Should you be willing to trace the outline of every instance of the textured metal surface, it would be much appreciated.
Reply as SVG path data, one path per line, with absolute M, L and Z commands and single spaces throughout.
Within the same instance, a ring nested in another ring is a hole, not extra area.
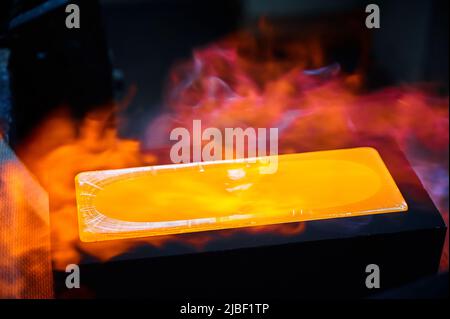
M 50 247 L 49 209 L 48 195 L 34 179 L 8 146 L 0 139 L 0 298 L 51 298 L 53 294 Z
M 7 136 L 8 132 L 9 125 L 11 121 L 10 113 L 11 111 L 11 97 L 10 92 L 9 81 L 8 64 L 10 51 L 7 49 L 0 49 L 0 135 Z

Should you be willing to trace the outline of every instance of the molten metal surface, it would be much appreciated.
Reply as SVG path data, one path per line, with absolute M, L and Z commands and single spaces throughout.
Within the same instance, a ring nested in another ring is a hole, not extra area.
M 175 165 L 167 165 L 127 169 L 87 172 L 79 174 L 76 179 L 80 240 L 88 242 L 116 239 L 159 235 L 282 223 L 403 211 L 407 211 L 407 205 L 378 152 L 371 148 L 349 149 L 285 155 L 278 156 L 278 170 L 272 174 L 262 174 L 260 168 L 268 163 L 258 160 L 253 163 L 245 159 Z

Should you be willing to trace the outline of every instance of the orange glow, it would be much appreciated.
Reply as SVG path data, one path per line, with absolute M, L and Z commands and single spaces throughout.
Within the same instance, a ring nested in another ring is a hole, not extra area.
M 17 151 L 26 165 L 36 176 L 49 195 L 54 267 L 63 270 L 68 263 L 79 263 L 84 254 L 105 261 L 141 244 L 162 248 L 169 242 L 188 245 L 200 250 L 216 238 L 206 232 L 181 237 L 174 235 L 142 238 L 138 240 L 126 240 L 85 243 L 79 241 L 74 177 L 81 172 L 171 163 L 168 155 L 171 145 L 168 136 L 174 127 L 191 127 L 193 119 L 201 119 L 204 126 L 222 129 L 228 127 L 279 127 L 279 150 L 281 154 L 306 152 L 312 149 L 338 149 L 348 147 L 354 137 L 377 135 L 396 141 L 416 171 L 447 222 L 448 219 L 448 97 L 435 96 L 431 86 L 406 85 L 368 92 L 363 87 L 366 80 L 363 65 L 352 74 L 343 73 L 338 64 L 329 64 L 337 61 L 328 59 L 321 38 L 313 31 L 306 40 L 298 38 L 278 40 L 278 30 L 269 25 L 270 21 L 262 21 L 258 37 L 250 32 L 240 32 L 194 51 L 192 59 L 176 64 L 169 74 L 163 112 L 151 122 L 140 140 L 122 139 L 117 132 L 117 126 L 126 132 L 128 123 L 114 112 L 93 112 L 80 121 L 73 120 L 67 113 L 58 113 L 48 116 L 36 132 Z M 235 229 L 220 232 L 220 236 L 227 236 L 239 232 L 260 232 L 286 236 L 300 235 L 308 226 L 307 222 Z M 391 172 L 403 169 L 389 162 Z M 397 183 L 406 183 L 401 174 L 395 178 Z M 361 61 L 368 60 L 363 55 Z
M 47 194 L 31 175 L 24 165 L 16 157 L 0 137 L 0 275 L 0 299 L 7 298 L 25 298 L 29 299 L 53 297 L 53 288 L 50 247 L 50 235 L 48 198 Z
M 407 211 L 407 205 L 379 155 L 372 147 L 351 149 L 284 155 L 278 156 L 278 170 L 271 174 L 262 174 L 260 170 L 261 162 L 251 163 L 246 159 L 175 165 L 168 165 L 119 170 L 80 173 L 76 179 L 80 238 L 86 242 L 135 237 L 159 235 L 272 224 L 403 211 Z

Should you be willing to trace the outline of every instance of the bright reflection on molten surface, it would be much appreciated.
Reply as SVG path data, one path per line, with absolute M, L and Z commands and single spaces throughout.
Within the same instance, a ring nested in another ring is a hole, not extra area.
M 262 174 L 260 168 L 266 163 L 258 160 L 253 163 L 246 159 L 175 165 L 169 165 L 80 173 L 76 179 L 80 238 L 86 242 L 113 239 L 159 235 L 282 223 L 403 211 L 408 210 L 405 201 L 377 151 L 372 148 L 355 148 L 351 149 L 284 155 L 278 156 L 278 170 L 272 174 Z

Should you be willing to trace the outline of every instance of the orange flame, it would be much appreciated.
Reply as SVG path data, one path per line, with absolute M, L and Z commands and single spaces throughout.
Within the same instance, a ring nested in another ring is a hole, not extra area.
M 143 143 L 118 138 L 115 125 L 111 122 L 111 108 L 104 108 L 87 116 L 80 124 L 73 121 L 67 112 L 61 111 L 48 119 L 19 151 L 23 160 L 37 176 L 50 196 L 54 266 L 62 269 L 67 263 L 78 262 L 81 250 L 104 261 L 131 248 L 136 242 L 123 241 L 107 243 L 83 244 L 78 241 L 75 200 L 74 175 L 83 171 L 140 166 L 168 162 L 169 132 L 175 127 L 191 127 L 192 119 L 201 119 L 205 126 L 222 128 L 229 127 L 278 127 L 280 134 L 280 153 L 301 152 L 318 145 L 331 149 L 343 146 L 355 136 L 363 134 L 387 136 L 396 140 L 414 165 L 423 167 L 417 171 L 448 222 L 448 209 L 445 204 L 448 199 L 448 98 L 439 98 L 423 89 L 410 87 L 391 88 L 369 94 L 362 94 L 363 75 L 359 74 L 343 74 L 336 63 L 325 68 L 324 53 L 317 39 L 298 44 L 288 42 L 284 48 L 284 59 L 278 58 L 270 44 L 275 31 L 261 21 L 261 30 L 267 34 L 262 40 L 244 32 L 194 52 L 192 61 L 174 66 L 166 96 L 167 111 L 150 123 Z M 249 229 L 245 231 L 271 231 L 287 235 L 300 233 L 306 225 L 301 224 L 297 226 L 283 225 Z M 206 234 L 197 234 L 187 239 L 194 247 L 202 248 L 211 238 Z M 177 238 L 171 235 L 142 241 L 158 247 Z M 432 189 L 436 184 L 442 185 L 438 191 Z

